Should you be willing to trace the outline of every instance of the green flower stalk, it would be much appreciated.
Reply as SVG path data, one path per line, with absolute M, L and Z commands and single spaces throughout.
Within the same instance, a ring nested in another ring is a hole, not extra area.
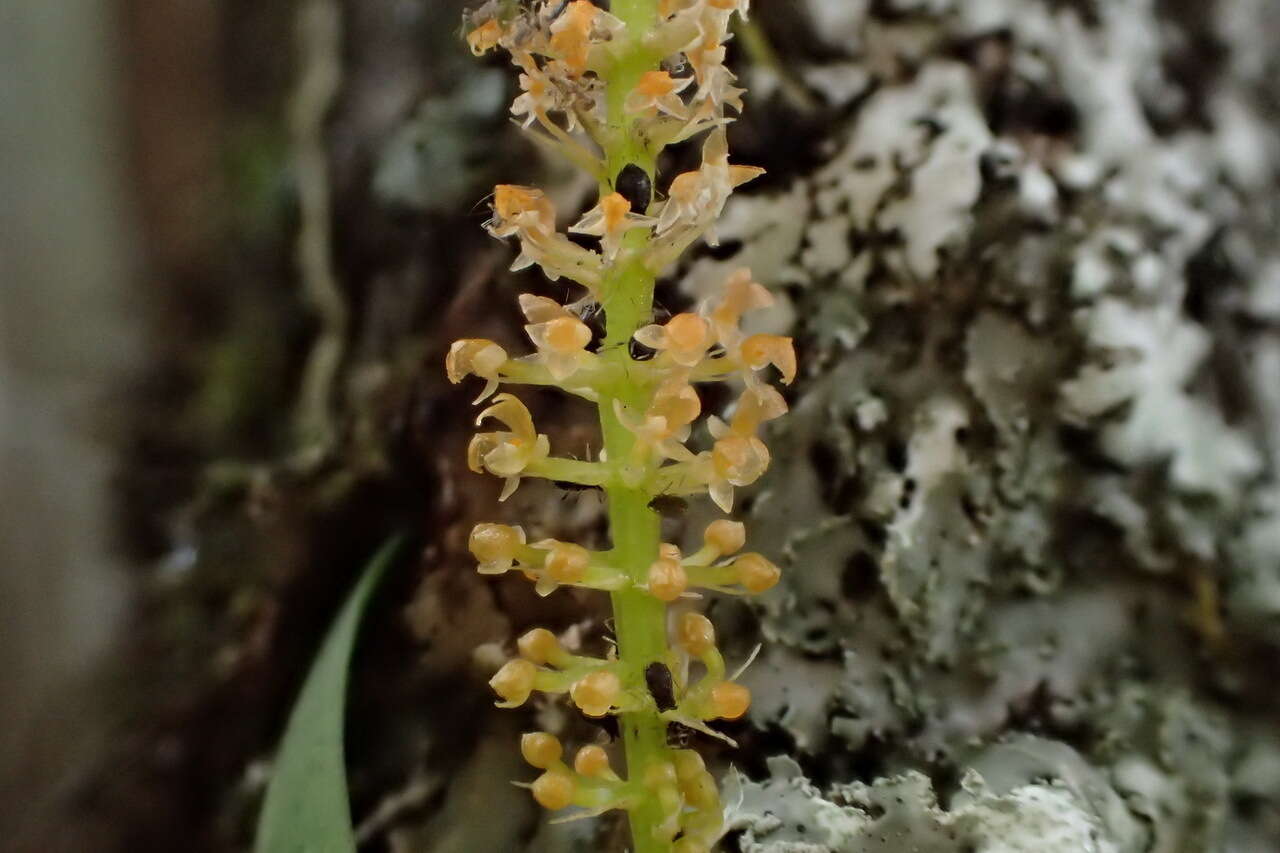
M 722 738 L 706 723 L 745 715 L 751 694 L 728 676 L 710 621 L 693 611 L 669 618 L 668 607 L 699 588 L 735 594 L 761 593 L 778 582 L 778 567 L 759 554 L 742 553 L 747 534 L 742 523 L 724 519 L 707 526 L 702 547 L 688 556 L 660 538 L 660 518 L 649 506 L 656 496 L 707 494 L 725 512 L 731 511 L 735 488 L 752 484 L 765 472 L 770 458 L 759 428 L 788 410 L 781 394 L 763 380 L 770 369 L 791 383 L 797 366 L 790 338 L 741 332 L 741 316 L 773 301 L 746 269 L 730 275 L 720 296 L 661 325 L 653 323 L 654 280 L 700 238 L 714 241 L 714 225 L 732 191 L 764 170 L 730 164 L 725 127 L 742 108 L 743 91 L 723 63 L 731 16 L 746 13 L 748 0 L 614 0 L 608 12 L 585 0 L 524 3 L 494 0 L 467 17 L 468 42 L 477 54 L 502 47 L 520 70 L 521 92 L 511 111 L 529 132 L 591 174 L 599 183 L 599 202 L 567 230 L 599 239 L 592 249 L 561 234 L 552 202 L 536 187 L 496 186 L 488 231 L 520 243 L 514 271 L 537 264 L 551 280 L 567 279 L 585 288 L 584 297 L 568 305 L 525 293 L 518 298 L 534 353 L 514 358 L 492 340 L 455 341 L 445 365 L 453 383 L 473 374 L 487 381 L 478 402 L 493 397 L 476 422 L 503 428 L 476 434 L 468 450 L 469 467 L 504 478 L 503 501 L 529 476 L 602 488 L 607 496 L 612 547 L 602 552 L 551 539 L 530 542 L 519 526 L 480 524 L 469 542 L 482 574 L 523 573 L 543 596 L 565 585 L 604 591 L 612 597 L 616 646 L 605 659 L 572 654 L 545 628 L 519 638 L 519 656 L 505 664 L 490 682 L 505 708 L 523 705 L 535 691 L 565 695 L 587 717 L 618 716 L 625 755 L 625 777 L 614 770 L 602 746 L 585 745 L 568 765 L 560 741 L 546 732 L 525 734 L 521 747 L 525 760 L 543 772 L 530 786 L 536 800 L 551 811 L 577 806 L 587 815 L 620 808 L 628 812 L 636 853 L 697 853 L 710 850 L 723 832 L 718 787 L 696 751 L 668 746 L 667 731 L 673 722 Z M 604 447 L 594 461 L 556 457 L 517 396 L 496 392 L 501 384 L 557 387 L 597 405 Z M 687 447 L 702 411 L 697 383 L 737 382 L 743 390 L 727 421 L 708 417 L 709 449 L 696 452 Z M 672 177 L 655 198 L 657 156 L 668 145 L 703 136 L 700 168 Z M 582 317 L 598 304 L 604 311 L 606 335 L 597 348 Z M 633 343 L 655 354 L 646 360 L 633 357 Z

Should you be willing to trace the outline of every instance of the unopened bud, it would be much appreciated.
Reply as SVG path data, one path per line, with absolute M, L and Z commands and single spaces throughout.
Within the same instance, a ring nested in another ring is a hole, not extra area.
M 522 755 L 527 763 L 536 768 L 546 770 L 560 760 L 563 751 L 561 743 L 555 736 L 545 732 L 530 732 L 522 736 L 520 746 Z
M 687 574 L 679 561 L 667 558 L 660 558 L 651 565 L 648 575 L 648 587 L 651 594 L 665 602 L 671 602 L 677 599 L 684 593 L 688 586 Z
M 561 646 L 555 635 L 550 631 L 544 628 L 534 628 L 520 637 L 517 643 L 518 649 L 522 657 L 538 665 L 545 665 L 561 652 Z
M 750 707 L 751 699 L 750 691 L 744 686 L 731 681 L 725 681 L 713 686 L 711 693 L 711 702 L 716 717 L 723 719 L 733 720 L 742 717 Z
M 522 528 L 502 524 L 490 523 L 482 523 L 475 526 L 470 534 L 468 548 L 480 563 L 479 570 L 482 574 L 499 574 L 509 570 L 518 550 L 526 541 Z
M 533 689 L 538 667 L 526 660 L 516 659 L 507 662 L 489 681 L 490 687 L 505 700 L 505 704 L 510 707 L 518 706 L 527 701 Z
M 646 768 L 643 779 L 644 785 L 651 790 L 666 787 L 676 786 L 678 781 L 676 770 L 672 763 L 667 761 L 655 761 Z
M 574 764 L 575 771 L 584 776 L 593 777 L 599 776 L 605 773 L 610 769 L 609 758 L 605 750 L 597 745 L 588 745 L 581 748 L 575 757 Z
M 546 809 L 554 811 L 562 809 L 572 804 L 576 786 L 573 777 L 568 773 L 557 770 L 551 770 L 544 773 L 536 779 L 532 785 L 532 794 L 536 801 Z
M 735 553 L 743 547 L 746 537 L 745 525 L 740 522 L 724 519 L 720 519 L 709 524 L 704 533 L 704 541 L 706 545 L 712 547 L 721 555 L 727 555 Z
M 548 553 L 544 566 L 547 571 L 554 580 L 561 583 L 575 583 L 581 580 L 585 574 L 590 562 L 590 551 L 574 543 L 557 542 Z
M 778 567 L 760 554 L 754 553 L 741 555 L 735 562 L 734 566 L 737 572 L 739 581 L 746 590 L 754 594 L 759 594 L 770 589 L 778 583 L 781 573 Z
M 712 775 L 704 770 L 694 775 L 690 779 L 681 779 L 681 791 L 687 804 L 695 809 L 708 810 L 713 809 L 718 810 L 720 805 L 718 788 Z
M 705 771 L 705 764 L 701 756 L 697 751 L 690 749 L 684 749 L 673 752 L 672 759 L 677 777 L 682 783 Z
M 621 684 L 617 675 L 608 670 L 596 670 L 574 683 L 570 690 L 571 699 L 588 717 L 600 717 L 608 714 L 621 692 Z
M 678 635 L 680 644 L 691 654 L 695 656 L 700 656 L 714 649 L 716 644 L 716 636 L 714 627 L 708 618 L 701 614 L 692 612 L 686 612 L 680 618 Z

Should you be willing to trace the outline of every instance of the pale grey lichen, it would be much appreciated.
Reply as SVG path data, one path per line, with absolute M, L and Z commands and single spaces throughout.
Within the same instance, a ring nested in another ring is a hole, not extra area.
M 915 771 L 879 780 L 872 784 L 840 785 L 825 795 L 802 777 L 799 766 L 787 757 L 770 760 L 771 778 L 759 784 L 734 775 L 726 788 L 728 828 L 741 834 L 737 842 L 743 853 L 867 853 L 911 850 L 926 853 L 1116 853 L 1126 850 L 1111 839 L 1100 817 L 1070 787 L 1054 782 L 1021 785 L 999 793 L 991 789 L 977 772 L 967 771 L 948 809 L 941 808 L 929 778 Z
M 1280 282 L 1274 233 L 1280 102 L 1273 92 L 1277 40 L 1260 3 L 1050 2 L 1003 0 L 860 3 L 806 0 L 804 11 L 839 57 L 797 72 L 818 86 L 846 73 L 851 115 L 826 141 L 826 163 L 777 191 L 731 204 L 733 250 L 695 263 L 681 286 L 696 296 L 711 278 L 746 263 L 780 296 L 801 344 L 807 369 L 773 438 L 774 467 L 750 502 L 752 547 L 785 556 L 784 580 L 757 612 L 767 649 L 744 677 L 756 696 L 751 722 L 790 739 L 803 766 L 834 782 L 820 791 L 792 762 L 773 761 L 770 778 L 736 781 L 742 798 L 733 812 L 743 851 L 898 850 L 1262 850 L 1280 845 L 1275 747 L 1264 721 L 1276 708 L 1258 682 L 1280 642 L 1280 341 Z M 1231 44 L 1230 56 L 1212 53 L 1206 31 Z

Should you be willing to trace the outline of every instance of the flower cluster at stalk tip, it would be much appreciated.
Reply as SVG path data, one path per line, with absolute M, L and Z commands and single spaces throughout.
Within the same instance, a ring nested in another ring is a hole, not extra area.
M 466 17 L 467 41 L 476 54 L 505 48 L 519 70 L 520 91 L 510 111 L 519 124 L 591 174 L 601 186 L 598 202 L 573 222 L 562 222 L 548 195 L 535 187 L 500 185 L 494 189 L 488 232 L 520 244 L 513 271 L 537 265 L 551 280 L 568 279 L 586 290 L 568 306 L 532 293 L 518 296 L 532 353 L 514 356 L 492 340 L 455 341 L 445 361 L 449 380 L 457 384 L 473 374 L 485 383 L 476 403 L 487 402 L 467 454 L 470 469 L 503 478 L 502 501 L 530 477 L 604 489 L 610 503 L 615 547 L 601 551 L 546 537 L 533 541 L 520 526 L 487 522 L 474 528 L 468 543 L 483 575 L 521 574 L 545 597 L 564 585 L 602 591 L 612 595 L 616 615 L 646 613 L 660 641 L 637 655 L 619 628 L 616 647 L 604 658 L 579 655 L 548 630 L 537 627 L 518 639 L 518 654 L 489 681 L 504 708 L 521 706 L 535 693 L 565 697 L 588 718 L 620 715 L 627 733 L 626 778 L 615 771 L 604 747 L 585 745 L 569 764 L 557 737 L 541 731 L 524 736 L 521 753 L 541 774 L 530 786 L 535 799 L 550 810 L 579 806 L 587 815 L 617 808 L 629 811 L 638 852 L 702 853 L 711 849 L 723 829 L 717 785 L 696 752 L 643 741 L 640 730 L 665 732 L 673 724 L 724 739 L 707 722 L 738 719 L 748 711 L 751 694 L 727 670 L 710 620 L 688 609 L 668 614 L 665 605 L 699 598 L 701 590 L 757 595 L 778 583 L 780 570 L 762 554 L 744 552 L 748 536 L 743 523 L 722 518 L 706 526 L 701 546 L 689 553 L 659 539 L 657 517 L 645 505 L 660 497 L 706 494 L 726 513 L 733 508 L 735 489 L 756 483 L 771 462 L 761 428 L 788 410 L 771 377 L 792 383 L 798 367 L 790 338 L 742 331 L 743 316 L 772 305 L 772 295 L 744 269 L 729 275 L 720 294 L 659 324 L 652 322 L 652 281 L 698 239 L 714 240 L 714 226 L 733 190 L 764 171 L 730 163 L 726 127 L 743 106 L 743 91 L 724 64 L 732 14 L 747 12 L 747 0 L 632 0 L 629 23 L 585 0 L 524 3 L 494 0 Z M 552 386 L 590 401 L 598 407 L 606 450 L 587 460 L 556 456 L 525 405 L 502 385 Z M 702 135 L 700 167 L 664 180 L 655 166 L 664 147 Z M 704 415 L 697 384 L 729 381 L 739 393 L 726 418 Z M 586 321 L 600 304 L 608 324 L 600 345 Z M 652 22 L 635 20 L 638 8 L 651 9 Z M 619 518 L 629 532 L 620 545 Z

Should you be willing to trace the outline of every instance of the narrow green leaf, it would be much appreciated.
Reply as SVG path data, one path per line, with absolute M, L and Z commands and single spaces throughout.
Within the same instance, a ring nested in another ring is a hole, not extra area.
M 286 726 L 258 823 L 255 853 L 351 853 L 357 849 L 350 814 L 344 763 L 343 738 L 344 708 L 350 658 L 362 613 L 377 583 L 398 552 L 402 539 L 398 536 L 385 544 L 368 564 L 329 631 L 307 677 Z

